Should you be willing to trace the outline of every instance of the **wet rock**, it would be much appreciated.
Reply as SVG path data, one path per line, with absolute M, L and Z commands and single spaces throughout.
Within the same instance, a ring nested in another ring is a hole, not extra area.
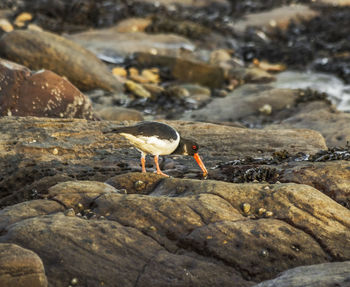
M 232 282 L 237 282 L 243 286 L 253 285 L 242 278 L 234 269 L 217 262 L 207 262 L 204 257 L 185 252 L 181 254 L 173 254 L 166 250 L 154 240 L 134 228 L 124 226 L 117 222 L 106 220 L 88 220 L 57 214 L 28 220 L 12 226 L 6 235 L 0 237 L 0 242 L 21 242 L 21 245 L 37 252 L 44 262 L 46 273 L 51 285 L 67 286 L 73 278 L 92 286 L 103 284 L 112 287 L 116 282 L 125 286 L 132 286 L 136 284 L 143 286 L 147 285 L 157 270 L 161 270 L 153 282 L 152 286 L 171 286 L 174 281 L 183 286 L 212 286 L 213 282 L 219 282 L 224 286 L 232 286 Z M 164 262 L 176 262 L 177 264 L 164 264 Z M 56 264 L 58 257 L 61 264 Z M 189 273 L 184 272 L 184 266 Z M 170 274 L 172 279 L 168 279 Z
M 255 13 L 246 15 L 244 20 L 239 21 L 234 24 L 235 31 L 242 33 L 249 27 L 258 27 L 263 30 L 271 30 L 277 27 L 281 29 L 286 29 L 290 22 L 299 20 L 304 19 L 310 19 L 315 17 L 319 14 L 307 6 L 298 4 L 294 4 L 292 5 L 279 7 L 266 12 Z
M 14 223 L 21 221 L 25 219 L 58 212 L 64 210 L 63 206 L 58 203 L 54 201 L 44 200 L 33 200 L 29 201 L 10 206 L 0 210 L 0 234 L 4 231 L 6 227 Z
M 39 287 L 44 287 L 48 286 L 48 282 L 45 273 L 44 267 L 42 262 L 40 258 L 33 251 L 25 249 L 15 244 L 0 243 L 0 248 L 0 286 L 13 286 L 24 287 L 28 286 Z
M 124 121 L 142 121 L 143 117 L 142 113 L 134 109 L 120 107 L 116 106 L 111 106 L 113 107 L 105 107 L 96 111 L 96 113 L 102 120 L 117 121 L 121 122 Z
M 117 192 L 117 190 L 113 187 L 111 185 L 100 182 L 88 181 L 71 181 L 67 182 L 63 182 L 49 188 L 48 193 L 48 198 L 53 199 L 63 204 L 66 208 L 70 208 L 77 207 L 78 204 L 82 205 L 80 209 L 84 207 L 87 208 L 92 202 L 95 198 L 103 194 Z
M 241 120 L 246 121 L 248 117 L 261 114 L 261 109 L 266 105 L 269 105 L 273 113 L 282 110 L 287 109 L 295 104 L 299 94 L 298 90 L 286 89 L 274 89 L 268 86 L 256 85 L 245 85 L 235 90 L 224 98 L 217 98 L 203 108 L 186 114 L 186 118 L 204 121 L 216 121 L 220 122 Z
M 178 55 L 182 49 L 194 50 L 195 46 L 187 39 L 180 36 L 169 34 L 160 34 L 152 35 L 140 32 L 128 33 L 117 33 L 118 27 L 114 27 L 107 29 L 93 30 L 72 35 L 71 34 L 68 38 L 96 54 L 99 58 L 116 63 L 123 62 L 126 56 L 130 56 L 138 52 L 150 53 L 154 55 Z
M 48 70 L 44 70 L 34 73 L 25 67 L 5 60 L 0 60 L 0 71 L 2 75 L 0 83 L 0 116 L 35 116 L 42 117 L 79 118 L 94 119 L 90 100 L 86 97 L 68 81 L 54 73 Z
M 43 32 L 31 30 L 17 30 L 6 34 L 0 40 L 0 55 L 5 58 L 24 65 L 34 70 L 46 69 L 51 70 L 62 76 L 66 77 L 81 90 L 90 90 L 96 88 L 101 88 L 109 91 L 122 92 L 122 86 L 103 63 L 98 60 L 96 56 L 75 43 L 57 35 L 47 32 Z
M 349 260 L 344 262 L 340 262 L 326 263 L 308 266 L 297 267 L 286 271 L 282 273 L 274 279 L 262 282 L 253 287 L 308 287 L 314 286 L 325 287 L 334 286 L 345 287 L 349 285 L 350 268 L 350 264 Z

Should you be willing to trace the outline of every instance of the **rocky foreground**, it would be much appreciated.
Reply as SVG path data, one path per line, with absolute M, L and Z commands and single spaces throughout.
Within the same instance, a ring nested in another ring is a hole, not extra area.
M 350 13 L 348 1 L 261 1 L 192 0 L 160 1 L 30 1 L 4 0 L 0 7 L 0 286 L 234 286 L 279 287 L 350 286 L 350 113 L 350 89 L 344 84 L 350 82 L 348 45 L 347 41 Z M 165 156 L 159 164 L 169 178 L 157 175 L 151 158 L 146 161 L 147 174 L 141 173 L 140 154 L 122 136 L 108 132 L 118 126 L 129 125 L 141 120 L 156 120 L 165 122 L 176 128 L 182 136 L 195 139 L 200 145 L 199 153 L 209 171 L 208 179 L 203 179 L 201 171 L 191 157 Z M 299 72 L 287 70 L 302 65 L 302 72 L 310 68 L 334 73 L 344 80 L 342 94 L 327 94 L 318 88 L 323 84 L 329 91 L 340 90 L 340 78 L 333 87 L 322 74 L 311 72 L 313 89 L 292 85 L 299 80 Z
M 288 280 L 294 269 L 280 275 L 278 285 L 267 280 L 274 278 L 281 272 L 300 266 L 310 265 L 307 270 L 297 273 L 300 281 L 311 280 L 308 272 L 317 273 L 317 282 L 337 282 L 346 286 L 350 256 L 350 210 L 333 200 L 327 195 L 338 194 L 337 200 L 348 198 L 349 163 L 345 161 L 331 161 L 320 164 L 307 162 L 280 164 L 285 183 L 278 182 L 232 183 L 210 179 L 219 173 L 213 168 L 218 155 L 221 159 L 239 156 L 263 156 L 283 148 L 291 153 L 314 153 L 326 147 L 324 139 L 319 133 L 308 130 L 273 130 L 263 131 L 213 124 L 171 121 L 183 135 L 196 131 L 195 136 L 202 145 L 201 154 L 209 169 L 209 181 L 200 179 L 200 171 L 189 159 L 170 157 L 164 162 L 163 169 L 170 174 L 197 178 L 165 178 L 152 173 L 142 174 L 138 163 L 139 155 L 121 136 L 102 133 L 116 126 L 115 122 L 68 119 L 24 118 L 4 117 L 0 120 L 1 138 L 0 143 L 1 159 L 1 205 L 6 207 L 0 211 L 1 282 L 8 284 L 18 282 L 24 286 L 66 286 L 70 285 L 85 286 L 125 286 L 251 286 L 262 281 L 259 286 L 301 286 Z M 246 145 L 245 141 L 258 143 L 259 149 Z M 343 177 L 331 170 L 343 169 Z M 313 171 L 313 181 L 304 173 Z M 322 271 L 334 268 L 338 274 Z M 217 142 L 224 142 L 224 147 L 219 149 Z

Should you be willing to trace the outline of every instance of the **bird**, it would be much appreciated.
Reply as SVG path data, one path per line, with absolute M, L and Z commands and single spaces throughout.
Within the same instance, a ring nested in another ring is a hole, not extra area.
M 169 176 L 161 171 L 158 160 L 160 156 L 173 154 L 188 155 L 193 156 L 203 173 L 203 177 L 207 178 L 208 172 L 198 153 L 199 146 L 194 140 L 182 138 L 178 132 L 174 128 L 167 124 L 154 121 L 143 121 L 131 126 L 118 127 L 106 132 L 109 133 L 117 133 L 126 138 L 129 142 L 132 145 L 141 152 L 141 160 L 142 172 L 145 173 L 146 171 L 145 165 L 146 161 L 146 155 L 149 154 L 154 156 L 154 160 L 158 174 L 169 177 Z

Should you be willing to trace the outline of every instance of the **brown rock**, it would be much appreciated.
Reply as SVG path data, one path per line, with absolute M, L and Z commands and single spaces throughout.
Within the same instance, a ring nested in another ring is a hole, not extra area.
M 111 121 L 116 121 L 120 122 L 125 121 L 141 121 L 144 119 L 142 113 L 134 109 L 120 107 L 116 106 L 111 106 L 113 107 L 105 107 L 97 111 L 96 112 L 96 113 L 101 119 Z
M 50 71 L 45 70 L 33 73 L 25 67 L 5 60 L 0 60 L 0 72 L 2 76 L 0 83 L 0 116 L 33 116 L 46 117 L 79 118 L 94 119 L 90 100 L 86 97 L 76 88 L 70 82 Z
M 224 70 L 218 66 L 211 65 L 206 63 L 188 59 L 177 57 L 155 55 L 144 53 L 137 53 L 136 58 L 137 62 L 142 65 L 153 66 L 160 66 L 167 67 L 171 70 L 172 76 L 181 81 L 189 83 L 195 83 L 212 88 L 220 88 L 224 84 L 225 78 Z
M 323 287 L 337 286 L 342 287 L 349 287 L 350 265 L 350 260 L 345 262 L 338 262 L 326 263 L 308 266 L 304 266 L 291 269 L 284 272 L 274 279 L 262 282 L 253 287 L 310 287 L 314 286 Z
M 350 208 L 350 163 L 347 161 L 330 161 L 328 162 L 302 162 L 289 164 L 289 166 L 285 167 L 281 175 L 280 181 L 285 182 L 292 182 L 306 184 L 314 187 L 321 191 L 336 201 L 349 208 Z
M 66 182 L 63 182 L 49 188 L 48 193 L 48 198 L 53 199 L 63 204 L 67 208 L 74 208 L 80 203 L 83 207 L 88 208 L 95 198 L 103 194 L 117 192 L 117 190 L 113 187 L 111 185 L 100 182 L 90 181 L 70 181 Z
M 123 90 L 122 86 L 103 63 L 94 55 L 77 44 L 57 35 L 47 32 L 43 32 L 31 30 L 18 30 L 5 34 L 0 40 L 0 56 L 24 65 L 34 70 L 46 69 L 51 70 L 62 76 L 66 77 L 81 90 L 89 90 L 97 88 L 107 89 L 105 90 L 119 92 Z
M 141 18 L 128 18 L 121 21 L 119 21 L 115 28 L 116 31 L 121 33 L 140 32 L 144 32 L 147 26 L 150 25 L 151 21 L 151 19 Z
M 201 194 L 205 193 L 214 194 L 226 200 L 237 210 L 241 211 L 241 205 L 248 202 L 256 210 L 262 207 L 273 212 L 273 217 L 283 221 L 311 236 L 312 240 L 317 240 L 313 248 L 319 247 L 323 250 L 319 255 L 319 262 L 325 261 L 328 256 L 337 260 L 348 260 L 350 254 L 350 250 L 346 250 L 341 246 L 346 246 L 350 241 L 350 234 L 349 230 L 350 224 L 350 210 L 343 207 L 319 191 L 307 185 L 293 184 L 278 184 L 274 185 L 252 184 L 234 184 L 212 181 L 203 181 L 172 179 L 164 179 L 150 195 L 155 196 L 191 196 L 194 194 Z M 296 255 L 301 250 L 305 250 L 304 245 L 295 237 L 295 242 L 290 244 L 290 248 L 296 252 L 292 257 Z M 208 242 L 204 235 L 200 241 L 198 240 L 199 233 L 191 239 L 198 248 L 204 248 Z M 290 232 L 282 228 L 290 237 L 294 232 Z M 228 229 L 223 222 L 222 230 Z M 258 268 L 265 268 L 263 264 L 259 264 Z M 215 251 L 217 256 L 222 251 Z M 247 227 L 236 227 L 243 230 Z M 214 251 L 208 249 L 209 254 Z M 254 214 L 260 215 L 255 210 Z M 240 249 L 241 245 L 235 247 Z M 232 236 L 231 238 L 235 238 L 238 236 Z M 262 272 L 259 276 L 264 276 Z M 228 253 L 223 252 L 224 256 Z M 292 259 L 291 264 L 295 261 Z M 226 250 L 225 246 L 222 247 Z M 326 257 L 323 256 L 327 253 Z
M 6 227 L 12 224 L 23 220 L 28 218 L 32 218 L 37 216 L 49 214 L 58 212 L 64 210 L 63 206 L 58 203 L 54 201 L 44 200 L 33 200 L 29 201 L 10 206 L 0 210 L 0 233 L 3 232 Z
M 285 119 L 277 126 L 273 126 L 273 128 L 303 128 L 312 129 L 318 131 L 323 135 L 326 140 L 327 145 L 330 147 L 341 146 L 345 146 L 347 142 L 350 142 L 350 114 L 342 112 L 336 110 L 332 107 L 328 105 L 318 106 L 314 105 L 317 103 L 310 103 L 302 109 L 301 109 L 292 116 Z
M 180 286 L 212 286 L 213 282 L 219 282 L 224 286 L 232 286 L 232 282 L 236 282 L 242 286 L 248 286 L 253 285 L 242 279 L 233 268 L 218 262 L 206 262 L 205 258 L 190 253 L 176 254 L 171 253 L 166 250 L 154 240 L 134 228 L 124 226 L 116 222 L 105 220 L 88 220 L 56 214 L 44 217 L 33 218 L 12 226 L 6 235 L 0 238 L 1 242 L 18 242 L 36 252 L 40 255 L 45 265 L 46 273 L 50 283 L 55 286 L 68 286 L 73 278 L 87 285 L 98 286 L 102 284 L 108 286 L 115 286 L 116 282 L 122 286 L 148 286 L 151 281 L 153 286 L 173 286 L 174 281 Z M 173 262 L 178 264 L 164 264 L 164 262 Z M 155 280 L 150 279 L 155 276 Z M 158 274 L 154 275 L 159 270 Z
M 35 253 L 31 251 L 18 246 L 14 244 L 10 244 L 2 243 L 0 246 L 0 286 L 5 286 L 9 287 L 13 286 L 20 287 L 44 287 L 48 286 L 47 278 L 46 278 L 43 264 L 40 258 Z

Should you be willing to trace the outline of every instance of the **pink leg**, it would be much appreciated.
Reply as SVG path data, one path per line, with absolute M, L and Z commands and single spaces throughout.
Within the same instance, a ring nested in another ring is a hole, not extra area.
M 169 177 L 169 176 L 161 171 L 159 166 L 158 159 L 158 155 L 157 155 L 153 157 L 155 158 L 154 159 L 156 166 L 157 170 L 157 174 L 162 175 L 168 177 Z

